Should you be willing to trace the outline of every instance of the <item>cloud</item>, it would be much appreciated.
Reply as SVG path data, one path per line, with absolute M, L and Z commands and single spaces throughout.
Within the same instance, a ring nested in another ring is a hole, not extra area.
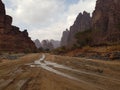
M 11 15 L 13 18 L 13 24 L 21 27 L 22 29 L 27 28 L 30 35 L 31 38 L 32 36 L 32 39 L 37 39 L 37 38 L 41 40 L 44 39 L 55 39 L 60 40 L 60 39 L 62 35 L 63 30 L 70 27 L 73 23 L 75 19 L 79 13 L 84 11 L 85 10 L 89 12 L 91 12 L 93 11 L 95 6 L 95 1 L 97 0 L 75 0 L 75 2 L 74 4 L 72 0 L 68 1 L 70 0 L 4 0 L 4 1 L 7 6 L 7 14 Z
M 19 24 L 23 23 L 29 25 L 31 25 L 31 23 L 34 27 L 34 25 L 36 26 L 40 25 L 38 26 L 45 26 L 50 24 L 56 21 L 56 18 L 59 18 L 61 13 L 63 13 L 64 8 L 63 3 L 63 1 L 61 0 L 11 0 L 12 5 L 13 3 L 12 9 L 7 8 L 9 9 L 7 9 L 7 13 L 9 13 L 14 17 L 15 17 L 16 20 L 14 20 L 14 24 Z M 13 9 L 14 8 L 16 9 Z
M 67 18 L 67 23 L 69 23 L 69 25 L 72 25 L 74 22 L 78 14 L 84 12 L 82 11 L 86 11 L 90 13 L 92 17 L 92 13 L 95 7 L 96 0 L 79 0 L 79 2 L 75 4 L 72 4 L 69 8 L 68 13 L 67 11 L 68 15 L 67 13 L 68 17 Z

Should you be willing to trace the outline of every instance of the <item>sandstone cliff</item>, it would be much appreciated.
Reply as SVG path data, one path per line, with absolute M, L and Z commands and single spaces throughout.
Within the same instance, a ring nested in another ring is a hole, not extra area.
M 8 51 L 6 52 L 10 51 L 8 52 L 31 52 L 35 50 L 36 48 L 33 42 L 30 38 L 29 36 L 28 38 L 28 34 L 27 30 L 24 30 L 23 32 L 19 30 L 19 28 L 15 26 L 12 25 L 12 17 L 8 15 L 6 15 L 5 8 L 5 7 L 1 0 L 0 1 L 0 51 L 2 52 L 6 51 L 4 52 Z
M 94 30 L 93 33 L 96 37 L 93 37 L 93 44 L 99 44 L 97 45 L 106 43 L 110 44 L 111 43 L 120 43 L 120 0 L 97 0 L 96 5 L 95 11 L 93 12 L 92 23 L 92 29 Z
M 69 31 L 67 28 L 66 31 L 63 32 L 61 40 L 61 46 L 66 46 L 68 43 Z
M 67 30 L 63 32 L 63 35 L 61 40 L 61 44 L 62 46 L 66 46 L 71 47 L 76 43 L 75 34 L 79 32 L 82 32 L 89 29 L 91 26 L 91 19 L 90 14 L 84 11 L 83 14 L 81 13 L 78 15 L 73 25 L 71 26 L 69 31 Z
M 44 50 L 48 50 L 48 51 L 53 49 L 54 47 L 52 43 L 48 40 L 43 40 L 41 43 L 42 47 Z
M 70 47 L 77 43 L 76 42 L 75 36 L 77 32 L 77 42 L 79 42 L 79 46 L 78 44 L 79 47 L 81 43 L 83 45 L 81 46 L 87 45 L 98 46 L 103 45 L 107 45 L 120 44 L 120 0 L 97 0 L 95 9 L 93 13 L 92 19 L 91 19 L 89 14 L 85 12 L 82 14 L 80 13 L 74 23 L 73 26 L 70 27 L 69 36 L 65 35 L 66 31 L 63 34 L 63 36 L 61 42 L 64 45 L 68 47 L 70 46 Z M 85 32 L 85 30 L 88 30 L 89 28 L 90 32 Z
M 60 47 L 60 41 L 56 40 L 52 40 L 54 39 L 50 40 L 50 41 L 53 45 L 53 47 L 54 49 Z
M 41 47 L 42 47 L 40 42 L 37 38 L 35 41 L 34 39 L 35 46 L 39 49 Z

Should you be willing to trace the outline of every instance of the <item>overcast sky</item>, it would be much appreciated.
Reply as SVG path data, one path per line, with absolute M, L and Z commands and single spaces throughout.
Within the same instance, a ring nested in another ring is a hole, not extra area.
M 75 20 L 75 19 L 80 12 L 86 11 L 92 13 L 95 7 L 96 0 L 3 0 L 6 6 L 7 14 L 12 16 L 13 18 L 13 25 L 15 25 L 21 28 L 21 32 L 22 31 L 25 29 L 27 29 L 30 37 L 32 38 L 32 40 L 38 39 L 40 40 L 47 39 L 51 39 L 60 40 L 62 35 L 62 33 L 66 28 L 70 29 L 69 28 L 73 23 Z

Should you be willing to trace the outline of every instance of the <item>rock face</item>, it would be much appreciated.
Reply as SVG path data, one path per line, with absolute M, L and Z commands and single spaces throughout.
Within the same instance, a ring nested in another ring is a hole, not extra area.
M 89 29 L 91 26 L 91 19 L 90 14 L 84 11 L 83 14 L 81 13 L 78 15 L 74 23 L 70 28 L 70 31 L 67 30 L 63 32 L 63 37 L 62 35 L 61 44 L 62 46 L 66 46 L 66 45 L 70 47 L 71 47 L 76 43 L 75 34 L 79 32 L 82 32 Z
M 53 49 L 60 47 L 60 41 L 54 40 L 43 40 L 41 43 L 37 38 L 34 42 L 37 48 L 39 49 L 40 48 L 52 50 Z
M 43 40 L 41 43 L 43 49 L 46 50 L 52 50 L 54 47 L 52 43 L 48 40 Z
M 15 26 L 12 25 L 12 17 L 8 15 L 6 15 L 5 8 L 5 7 L 1 0 L 0 1 L 0 51 L 19 52 L 25 52 L 23 51 L 31 52 L 35 50 L 36 48 L 33 42 L 28 35 L 27 30 L 24 30 L 23 32 L 19 30 L 19 28 Z
M 60 41 L 56 40 L 50 40 L 50 41 L 53 45 L 54 48 L 56 48 L 60 47 Z
M 93 13 L 92 19 L 91 19 L 89 14 L 85 12 L 82 14 L 80 13 L 77 18 L 73 25 L 73 26 L 70 27 L 70 31 L 69 32 L 67 31 L 64 32 L 63 35 L 61 42 L 62 44 L 60 45 L 64 45 L 68 47 L 71 46 L 73 46 L 76 42 L 76 38 L 75 40 L 74 35 L 78 32 L 84 32 L 86 30 L 90 29 L 90 32 L 82 33 L 84 35 L 78 36 L 79 38 L 79 44 L 81 39 L 81 42 L 85 40 L 82 39 L 86 39 L 87 42 L 88 37 L 91 37 L 90 38 L 89 42 L 90 41 L 89 45 L 95 46 L 98 45 L 105 45 L 120 44 L 120 0 L 97 0 L 96 5 L 96 7 Z M 70 33 L 69 34 L 67 37 L 66 33 Z M 83 38 L 84 36 L 89 36 L 87 37 Z
M 67 28 L 65 32 L 64 30 L 61 40 L 61 46 L 66 46 L 68 43 L 69 31 Z
M 93 41 L 94 39 L 93 43 L 100 44 L 107 42 L 111 43 L 115 42 L 114 43 L 118 42 L 116 43 L 120 43 L 120 0 L 97 0 L 96 5 L 95 11 L 93 13 L 92 23 L 92 27 L 94 31 L 94 33 L 96 37 L 92 37 L 94 38 Z
M 42 47 L 40 42 L 37 38 L 34 42 L 36 47 L 38 48 Z

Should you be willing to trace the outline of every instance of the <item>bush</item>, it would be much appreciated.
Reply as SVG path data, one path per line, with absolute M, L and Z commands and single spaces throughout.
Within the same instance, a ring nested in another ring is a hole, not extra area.
M 57 48 L 52 51 L 52 53 L 57 54 L 63 54 L 69 51 L 68 50 L 65 46 L 63 46 L 58 48 Z
M 90 45 L 92 41 L 92 30 L 87 30 L 83 32 L 78 32 L 75 36 L 75 37 L 77 41 L 77 47 L 82 47 L 88 45 Z
M 32 51 L 28 48 L 27 47 L 24 51 L 24 53 L 30 53 Z
M 72 50 L 74 50 L 80 47 L 76 44 L 74 44 L 72 48 L 70 49 Z

